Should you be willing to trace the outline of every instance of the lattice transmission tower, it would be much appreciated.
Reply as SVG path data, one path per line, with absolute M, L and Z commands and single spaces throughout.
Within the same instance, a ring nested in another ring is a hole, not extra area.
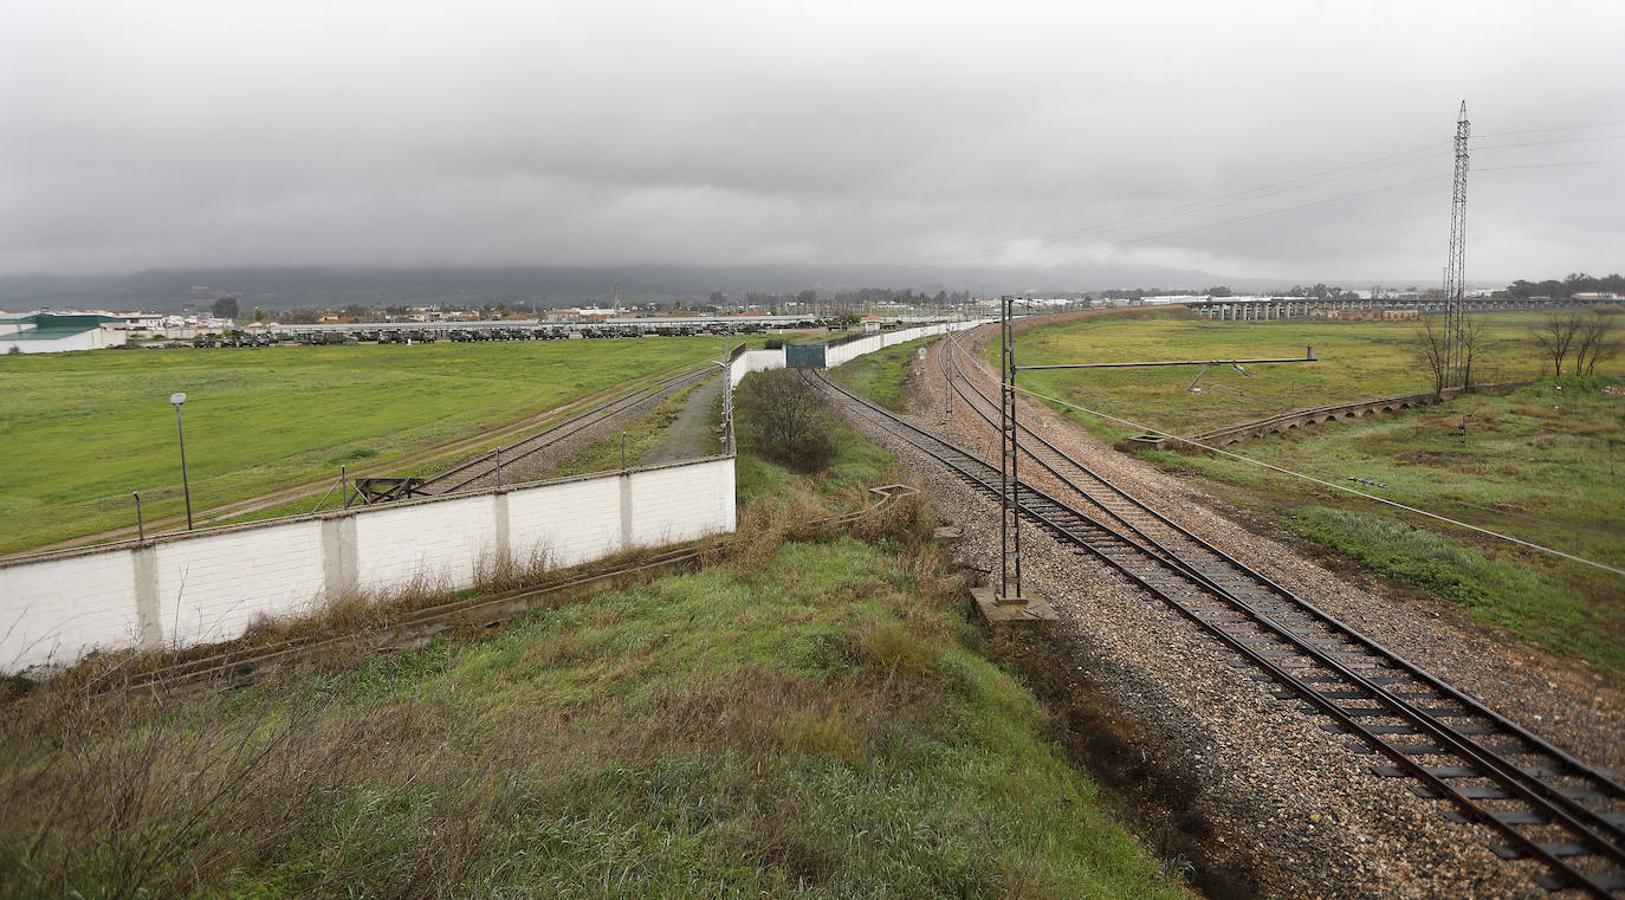
M 1445 269 L 1446 327 L 1445 378 L 1446 386 L 1463 387 L 1466 380 L 1468 364 L 1466 340 L 1465 281 L 1466 197 L 1469 166 L 1469 144 L 1470 127 L 1465 99 L 1461 104 L 1454 141 L 1455 157 L 1448 259 Z

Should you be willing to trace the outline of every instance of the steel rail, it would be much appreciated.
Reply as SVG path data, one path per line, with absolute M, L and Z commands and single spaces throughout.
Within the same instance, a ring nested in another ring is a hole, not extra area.
M 454 493 L 495 472 L 498 455 L 522 447 L 526 448 L 516 455 L 501 457 L 502 465 L 512 465 L 616 415 L 715 373 L 715 363 L 709 363 L 703 367 L 676 375 L 613 399 L 575 415 L 511 446 L 490 451 L 427 479 L 419 487 L 419 491 L 433 487 L 436 494 Z M 451 478 L 466 475 L 448 487 L 436 487 L 439 483 Z
M 1293 605 L 1289 611 L 1305 613 L 1333 635 L 1356 645 L 1356 649 L 1381 659 L 1390 669 L 1400 672 L 1464 708 L 1460 717 L 1476 716 L 1492 722 L 1504 735 L 1518 738 L 1533 749 L 1516 751 L 1522 755 L 1547 757 L 1561 765 L 1572 779 L 1588 781 L 1617 805 L 1625 792 L 1615 781 L 1513 723 L 1291 592 L 1188 531 L 1061 450 L 1037 432 L 1024 428 L 1040 445 L 1140 511 L 1151 516 L 1216 563 L 1236 571 Z M 1508 763 L 1504 758 L 1421 708 L 1400 699 L 1393 692 L 1368 683 L 1361 688 L 1371 693 L 1373 700 L 1404 711 L 1402 716 L 1455 747 L 1449 753 L 1474 763 L 1489 780 L 1513 781 L 1541 796 L 1538 804 L 1571 831 L 1584 837 L 1617 862 L 1625 860 L 1619 848 L 1625 837 L 1618 814 L 1606 815 L 1584 805 L 1525 768 Z M 1032 452 L 1030 443 L 1026 452 L 1071 489 L 1105 510 L 1105 505 Z M 959 368 L 955 358 L 948 376 L 957 373 L 983 404 L 993 403 Z M 990 417 L 954 383 L 953 387 L 986 423 Z M 1193 566 L 1189 567 L 1220 590 L 1231 592 Z M 957 350 L 957 343 L 949 343 L 948 354 Z
M 1395 718 L 1408 718 L 1455 748 L 1449 751 L 1491 773 L 1482 777 L 1516 780 L 1542 796 L 1542 806 L 1562 808 L 1551 811 L 1569 827 L 1622 862 L 1625 858 L 1614 852 L 1625 837 L 1618 824 L 1521 768 L 1508 764 L 1497 755 L 1419 707 L 1401 700 L 1395 692 L 1360 682 L 1360 688 L 1373 694 L 1372 700 L 1404 711 Z M 1462 718 L 1475 714 L 1499 725 L 1506 720 L 1373 641 L 1171 521 L 1064 452 L 1038 433 L 1023 427 L 1042 446 L 1145 513 L 1150 514 L 1219 565 L 1236 570 L 1295 606 L 1288 611 L 1308 613 L 1330 632 L 1328 636 L 1346 639 L 1361 651 L 1378 657 L 1391 669 L 1402 672 L 1464 707 Z M 1170 561 L 1237 603 L 1251 603 L 1174 551 L 1061 473 L 1028 446 L 1024 451 L 1069 488 L 1149 542 Z M 1611 793 L 1616 802 L 1624 793 L 1606 777 L 1553 747 L 1545 754 L 1565 764 L 1571 778 L 1587 780 Z M 993 419 L 955 384 L 954 389 L 991 428 Z M 991 399 L 966 378 L 978 401 L 991 406 Z M 1525 755 L 1540 755 L 1547 745 L 1535 738 L 1527 743 L 1540 749 Z M 1295 633 L 1304 630 L 1272 621 L 1272 627 L 1287 628 Z M 1526 734 L 1509 722 L 1506 730 Z M 1350 683 L 1364 681 L 1351 676 Z M 1599 828 L 1607 837 L 1595 833 Z
M 1160 523 L 1223 565 L 1233 568 L 1337 631 L 1341 632 L 1423 683 L 1563 763 L 1575 776 L 1590 779 L 1606 786 L 1617 798 L 1625 798 L 1625 785 L 1592 768 L 1566 751 L 1553 745 L 1365 635 L 1333 615 L 1298 596 L 1272 579 L 1220 550 L 1207 541 L 1162 514 L 1143 500 L 1087 466 L 1026 425 L 1021 429 L 1046 449 L 1102 487 Z M 950 335 L 948 347 L 953 373 L 977 395 L 977 400 L 990 406 L 993 402 L 960 368 L 952 353 L 962 351 Z M 1088 492 L 1055 471 L 1029 450 L 1030 454 L 1070 487 L 1099 504 Z M 950 376 L 949 380 L 958 395 L 967 400 L 984 421 L 991 421 Z
M 1459 744 L 1429 716 L 1411 716 L 1408 705 L 1388 697 L 1379 686 L 1216 583 L 1162 557 L 1034 487 L 1023 486 L 1033 500 L 1023 504 L 1021 512 L 1058 535 L 1086 549 L 1181 612 L 1307 702 L 1334 719 L 1340 727 L 1364 740 L 1374 750 L 1385 754 L 1434 791 L 1503 833 L 1506 837 L 1565 881 L 1606 897 L 1607 884 L 1571 866 L 1556 853 L 1494 817 L 1448 783 L 1442 775 L 1411 759 L 1358 720 L 1359 711 L 1385 718 L 1411 719 L 1418 731 L 1434 731 L 1436 739 L 1447 744 Z M 1308 682 L 1295 677 L 1256 648 L 1199 612 L 1193 602 L 1209 600 L 1203 593 L 1254 619 L 1261 638 L 1295 649 L 1288 655 L 1304 657 L 1368 696 L 1357 698 L 1391 706 L 1395 712 L 1345 709 Z M 943 463 L 986 492 L 997 493 L 992 466 L 963 449 L 891 413 L 821 376 L 823 383 L 863 409 L 886 430 Z M 1552 818 L 1603 853 L 1619 849 L 1554 808 Z M 1532 806 L 1549 805 L 1517 781 L 1506 784 Z M 1195 588 L 1198 596 L 1179 598 L 1167 585 L 1170 576 Z M 1459 745 L 1452 754 L 1473 761 L 1473 749 Z M 1057 516 L 1073 520 L 1070 526 L 1057 521 Z M 1150 565 L 1131 566 L 1131 558 Z M 1485 780 L 1503 780 L 1485 774 Z

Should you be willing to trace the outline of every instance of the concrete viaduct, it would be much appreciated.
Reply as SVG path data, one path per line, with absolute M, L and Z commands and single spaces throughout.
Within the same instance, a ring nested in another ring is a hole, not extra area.
M 1362 299 L 1327 299 L 1282 297 L 1265 299 L 1251 298 L 1201 298 L 1185 304 L 1201 317 L 1219 321 L 1263 321 L 1296 318 L 1325 317 L 1334 310 L 1340 313 L 1360 310 L 1397 309 L 1414 309 L 1424 314 L 1444 312 L 1445 300 L 1439 297 Z M 1590 307 L 1602 302 L 1619 302 L 1569 298 L 1467 297 L 1466 303 L 1468 311 L 1481 312 Z

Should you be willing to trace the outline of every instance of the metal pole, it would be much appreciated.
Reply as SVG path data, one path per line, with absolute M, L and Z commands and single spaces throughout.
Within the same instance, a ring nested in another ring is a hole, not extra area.
M 347 466 L 341 464 L 341 508 L 347 509 L 350 502 L 350 497 L 348 491 Z
M 1017 459 L 1019 455 L 1015 381 L 1016 375 L 1013 328 L 1013 297 L 1001 297 L 1001 543 L 1000 588 L 996 601 L 1001 602 L 1021 602 L 1020 523 L 1019 495 L 1020 487 Z
M 623 429 L 620 435 L 620 455 L 621 463 L 620 467 L 623 471 L 627 468 L 626 461 L 626 435 Z
M 503 478 L 501 454 L 502 450 L 500 446 L 494 450 L 496 486 L 500 489 L 503 484 Z
M 142 508 L 142 504 L 139 492 L 132 491 L 136 509 L 138 532 L 138 542 L 144 543 L 144 521 Z
M 1008 437 L 1008 412 L 1005 387 L 1008 379 L 1007 359 L 1009 335 L 1009 302 L 1007 297 L 1001 299 L 1000 315 L 1001 319 L 1001 396 L 1000 425 L 1001 485 L 1000 490 L 1001 528 L 1000 582 L 997 600 L 1001 600 L 1007 595 L 1009 579 L 1009 528 L 1008 505 L 1009 481 L 1007 443 Z
M 187 526 L 188 531 L 193 530 L 193 521 L 189 490 L 189 482 L 184 441 L 184 432 L 181 405 L 175 403 L 181 465 L 183 478 L 183 492 L 185 500 L 185 506 Z
M 1011 520 L 1013 551 L 1014 595 L 1008 599 L 1019 600 L 1022 596 L 1021 538 L 1019 494 L 1021 486 L 1017 469 L 1019 457 L 1019 432 L 1016 387 L 1017 370 L 1015 353 L 1012 309 L 1009 346 L 1008 375 L 1010 399 L 1011 483 Z

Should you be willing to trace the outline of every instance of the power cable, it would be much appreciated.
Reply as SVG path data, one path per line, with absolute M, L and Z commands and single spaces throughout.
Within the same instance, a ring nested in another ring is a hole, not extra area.
M 1097 234 L 1107 233 L 1133 225 L 1190 215 L 1298 191 L 1336 181 L 1419 162 L 1452 152 L 1443 142 L 1432 142 L 1414 148 L 1323 170 L 1163 210 L 1044 235 L 1025 243 L 1028 248 L 1046 247 Z M 1100 249 L 1148 241 L 1226 224 L 1233 224 L 1253 219 L 1435 180 L 1431 177 L 1343 195 L 1289 207 L 1153 235 L 1096 245 Z M 1005 247 L 973 253 L 959 254 L 921 262 L 869 269 L 851 277 L 858 279 L 882 274 L 911 272 L 959 263 L 977 262 L 1005 254 Z M 1504 144 L 1477 145 L 1473 149 L 1484 151 L 1622 139 L 1625 135 L 1604 135 Z M 1573 131 L 1625 126 L 1625 122 L 1593 125 L 1577 125 L 1480 134 L 1474 140 L 1495 137 Z M 1480 167 L 1477 172 L 1499 171 L 1517 168 L 1562 167 L 1615 164 L 1611 161 Z M 975 267 L 976 272 L 1012 267 L 1018 263 L 1009 262 Z
M 1625 164 L 1625 159 L 1615 160 L 1581 161 L 1549 163 L 1523 164 L 1478 168 L 1473 171 L 1477 172 L 1488 172 L 1521 169 L 1550 168 L 1573 167 L 1616 165 Z
M 1576 131 L 1618 127 L 1625 127 L 1625 122 L 1613 122 L 1609 123 L 1584 124 L 1520 130 L 1484 133 L 1474 137 L 1481 138 L 1498 137 L 1551 132 Z
M 1509 518 L 1519 519 L 1528 523 L 1558 528 L 1569 532 L 1611 537 L 1615 532 L 1590 528 L 1572 523 L 1559 522 L 1527 514 L 1486 506 L 1457 498 L 1436 494 L 1431 494 L 1414 489 L 1393 485 L 1386 485 L 1387 490 L 1429 500 L 1441 501 Z M 1328 478 L 1341 479 L 1347 477 L 1327 470 L 1304 466 L 1305 471 Z M 1219 384 L 1211 384 L 1207 390 L 1209 397 L 1214 390 L 1223 389 L 1232 391 L 1239 397 L 1246 396 L 1238 389 Z M 1602 476 L 1610 476 L 1614 473 L 1583 467 L 1576 467 L 1581 471 L 1587 471 Z M 950 344 L 950 352 L 969 356 L 956 342 Z
M 1169 435 L 1174 439 L 1211 452 L 1342 492 L 1347 493 L 1528 548 L 1625 577 L 1625 569 L 1619 568 L 1515 537 L 1382 497 L 1269 463 L 1240 455 L 1217 447 L 1206 445 L 1183 436 Z M 1166 433 L 1146 425 L 1023 388 L 1014 389 L 1030 396 L 1146 431 Z
M 1451 152 L 1448 148 L 1435 143 L 1358 162 L 1335 167 L 1172 208 L 1159 212 L 1139 215 L 1041 236 L 1034 241 L 1040 245 L 1060 242 L 1093 233 L 1115 230 L 1127 225 L 1208 210 L 1303 189 L 1354 176 L 1410 164 Z M 874 269 L 869 273 L 880 272 L 906 271 L 986 258 L 1000 254 L 1003 250 L 999 249 L 973 254 L 963 254 L 917 263 Z

